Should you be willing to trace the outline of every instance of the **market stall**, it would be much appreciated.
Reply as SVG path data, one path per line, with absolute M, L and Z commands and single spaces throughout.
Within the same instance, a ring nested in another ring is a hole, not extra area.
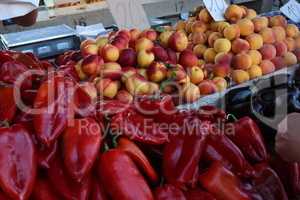
M 204 5 L 172 16 L 150 19 L 139 1 L 112 0 L 107 2 L 115 22 L 109 26 L 96 25 L 73 28 L 67 25 L 49 26 L 45 28 L 1 35 L 0 54 L 0 199 L 37 200 L 220 200 L 296 200 L 300 194 L 300 161 L 298 125 L 300 106 L 300 35 L 296 9 L 300 4 L 291 1 L 278 11 L 259 14 L 252 8 L 223 1 L 204 1 Z M 71 6 L 83 6 L 79 3 Z M 60 4 L 59 10 L 66 4 Z

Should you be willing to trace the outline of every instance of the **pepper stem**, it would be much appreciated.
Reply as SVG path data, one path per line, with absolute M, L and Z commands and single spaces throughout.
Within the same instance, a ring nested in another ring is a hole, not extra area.
M 231 117 L 235 122 L 238 121 L 237 117 L 235 115 L 231 114 L 227 114 L 226 120 L 227 119 L 228 121 Z
M 112 143 L 114 148 L 116 148 L 118 146 L 118 142 L 117 141 L 119 137 L 119 135 L 115 135 L 112 139 Z

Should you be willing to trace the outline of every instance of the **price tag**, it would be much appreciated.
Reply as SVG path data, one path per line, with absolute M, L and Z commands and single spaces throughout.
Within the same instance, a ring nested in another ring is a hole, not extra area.
M 138 28 L 142 30 L 147 28 L 151 28 L 146 14 L 143 7 L 140 2 L 139 0 L 106 0 L 117 25 L 120 29 L 125 29 Z
M 226 10 L 228 6 L 228 5 L 225 0 L 203 0 L 205 6 L 215 21 L 223 21 L 225 20 L 224 15 Z
M 300 4 L 295 0 L 290 0 L 290 1 L 286 3 L 283 7 L 280 8 L 280 11 L 287 17 L 293 21 L 298 23 L 299 21 L 300 23 Z

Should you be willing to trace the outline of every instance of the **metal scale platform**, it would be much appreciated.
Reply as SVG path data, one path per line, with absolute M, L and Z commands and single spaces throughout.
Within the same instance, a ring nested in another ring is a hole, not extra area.
M 38 56 L 41 59 L 50 58 L 60 54 L 68 50 L 75 49 L 79 49 L 80 44 L 80 40 L 77 35 L 75 30 L 66 25 L 59 25 L 57 26 L 52 26 L 44 28 L 37 29 L 20 32 L 4 34 L 0 35 L 0 50 L 12 50 L 26 52 L 31 52 Z

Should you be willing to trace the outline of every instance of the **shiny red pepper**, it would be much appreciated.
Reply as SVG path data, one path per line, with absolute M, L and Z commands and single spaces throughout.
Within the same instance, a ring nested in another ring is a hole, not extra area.
M 33 189 L 35 179 L 36 175 L 36 165 L 37 167 L 34 145 L 31 139 L 30 135 L 26 129 L 21 125 L 16 124 L 8 128 L 0 128 L 0 184 L 1 188 L 6 194 L 8 196 L 13 199 L 25 200 L 28 199 Z
M 79 116 L 80 117 L 93 117 L 96 115 L 94 102 L 87 92 L 80 86 L 79 86 L 75 89 L 73 97 L 73 101 L 75 108 L 75 114 Z
M 39 112 L 34 115 L 33 123 L 35 131 L 38 137 L 38 139 L 48 146 L 54 143 L 54 142 L 60 135 L 67 126 L 68 121 L 74 118 L 74 113 L 70 105 L 73 105 L 69 102 L 71 102 L 70 97 L 73 90 L 73 82 L 66 78 L 59 75 L 54 75 L 42 84 L 39 89 L 34 103 L 34 109 Z
M 144 178 L 138 170 L 137 167 L 128 155 L 124 151 L 117 149 L 113 149 L 115 150 L 110 150 L 101 155 L 100 160 L 98 167 L 98 172 L 101 182 L 106 183 L 103 185 L 105 190 L 108 194 L 111 200 L 137 200 L 153 200 L 153 196 L 151 191 L 147 183 Z
M 36 181 L 33 192 L 31 196 L 33 200 L 57 200 L 61 199 L 55 193 L 55 191 L 53 191 L 52 187 L 48 181 L 48 180 L 44 179 L 46 180 L 40 178 Z
M 128 109 L 123 112 L 119 113 L 112 117 L 111 122 L 111 128 L 115 133 L 116 131 L 120 134 L 126 136 L 135 141 L 137 141 L 143 143 L 152 144 L 156 145 L 163 144 L 168 141 L 168 136 L 167 132 L 164 132 L 158 125 L 160 124 L 153 122 L 155 121 L 151 118 L 147 118 L 144 116 L 138 113 L 133 109 Z
M 226 135 L 215 135 L 211 134 L 208 138 L 207 143 L 207 147 L 205 151 L 205 160 L 212 162 L 216 161 L 220 161 L 230 169 L 242 176 L 246 176 L 247 177 L 253 175 L 254 172 L 251 166 L 245 158 L 241 151 L 240 150 Z
M 106 100 L 99 102 L 96 107 L 97 111 L 97 115 L 100 116 L 112 116 L 125 111 L 130 107 L 133 105 L 126 103 L 125 103 L 121 101 L 117 100 Z
M 14 88 L 12 87 L 0 87 L 0 122 L 5 121 L 9 122 L 12 121 L 15 116 L 17 109 L 16 103 L 14 95 Z
M 234 123 L 235 130 L 234 134 L 230 135 L 230 139 L 239 147 L 245 156 L 249 161 L 258 162 L 262 162 L 267 160 L 268 158 L 267 150 L 266 149 L 261 132 L 259 128 L 255 122 L 249 117 L 243 117 Z
M 292 198 L 298 195 L 300 195 L 300 164 L 295 162 L 291 162 L 291 163 L 283 161 L 279 156 L 277 156 L 272 160 L 271 164 L 273 168 L 277 173 L 281 180 L 290 198 L 291 197 Z
M 1 68 L 2 64 L 8 61 L 13 61 L 14 60 L 11 56 L 7 51 L 0 51 L 0 66 Z
M 143 97 L 139 100 L 134 102 L 135 107 L 138 112 L 143 115 L 151 117 L 157 122 L 162 123 L 172 123 L 174 114 L 178 111 L 173 102 L 173 101 L 172 97 L 168 95 L 165 96 L 162 96 L 158 98 L 155 98 Z
M 10 200 L 10 198 L 5 195 L 1 190 L 0 192 L 0 200 Z
M 126 138 L 123 137 L 118 140 L 118 144 L 117 148 L 122 150 L 126 152 L 135 163 L 143 172 L 153 183 L 157 183 L 159 179 L 158 175 L 150 163 L 148 159 L 135 143 Z
M 13 59 L 24 64 L 24 65 L 30 69 L 38 69 L 36 70 L 42 69 L 41 65 L 39 61 L 34 54 L 30 53 L 24 53 L 20 52 L 10 51 L 10 55 L 11 55 Z
M 204 188 L 212 194 L 218 199 L 227 200 L 251 200 L 249 196 L 241 189 L 241 184 L 239 179 L 232 172 L 225 168 L 221 162 L 215 161 L 205 173 L 201 174 L 199 180 L 203 188 Z
M 26 72 L 30 69 L 22 63 L 17 61 L 8 61 L 4 63 L 3 63 L 0 69 L 0 81 L 7 84 L 13 84 L 11 85 L 18 84 L 17 87 L 21 88 L 22 89 L 30 89 L 32 86 L 32 79 L 30 74 L 26 74 L 25 72 Z M 24 78 L 22 77 L 23 75 L 24 77 Z M 22 78 L 22 82 L 21 80 Z
M 280 179 L 274 170 L 264 164 L 259 164 L 255 166 L 256 174 L 254 178 L 252 180 L 253 189 L 252 193 L 257 193 L 263 198 L 261 199 L 274 200 L 288 200 L 288 198 L 286 192 L 282 183 Z
M 92 118 L 83 118 L 81 119 L 75 119 L 72 126 L 68 127 L 64 132 L 63 137 L 63 146 L 64 164 L 69 175 L 75 180 L 79 182 L 88 175 L 96 159 L 97 155 L 99 155 L 99 151 L 101 143 L 102 137 L 102 133 L 101 126 Z
M 99 179 L 95 178 L 93 178 L 92 185 L 92 189 L 91 194 L 89 199 L 92 200 L 108 200 L 107 195 L 104 190 L 103 185 L 104 184 L 100 182 Z
M 162 186 L 155 189 L 154 196 L 155 196 L 155 200 L 186 200 L 186 199 L 183 192 L 179 189 L 172 185 L 167 185 L 169 184 Z
M 58 152 L 55 156 L 55 158 L 51 161 L 49 169 L 47 171 L 49 181 L 53 189 L 58 195 L 63 197 L 59 199 L 74 200 L 87 200 L 90 192 L 91 190 L 91 179 L 92 178 L 88 177 L 84 179 L 79 183 L 70 178 L 64 167 L 62 159 L 61 160 L 60 156 Z
M 203 189 L 195 189 L 193 190 L 189 190 L 185 193 L 186 197 L 187 200 L 216 200 L 216 198 L 211 194 L 207 192 L 202 190 Z
M 78 82 L 80 81 L 80 79 L 77 72 L 75 67 L 76 65 L 76 63 L 72 61 L 69 62 L 64 65 L 59 66 L 58 71 L 63 74 L 67 77 L 71 78 L 73 81 Z
M 198 135 L 194 133 L 189 135 L 184 135 L 172 136 L 169 143 L 168 142 L 165 146 L 163 157 L 163 173 L 165 178 L 167 182 L 178 187 L 183 188 L 187 186 L 194 186 L 197 181 L 197 177 L 199 170 L 199 163 L 202 156 L 204 152 L 206 145 L 206 136 L 202 135 Z

